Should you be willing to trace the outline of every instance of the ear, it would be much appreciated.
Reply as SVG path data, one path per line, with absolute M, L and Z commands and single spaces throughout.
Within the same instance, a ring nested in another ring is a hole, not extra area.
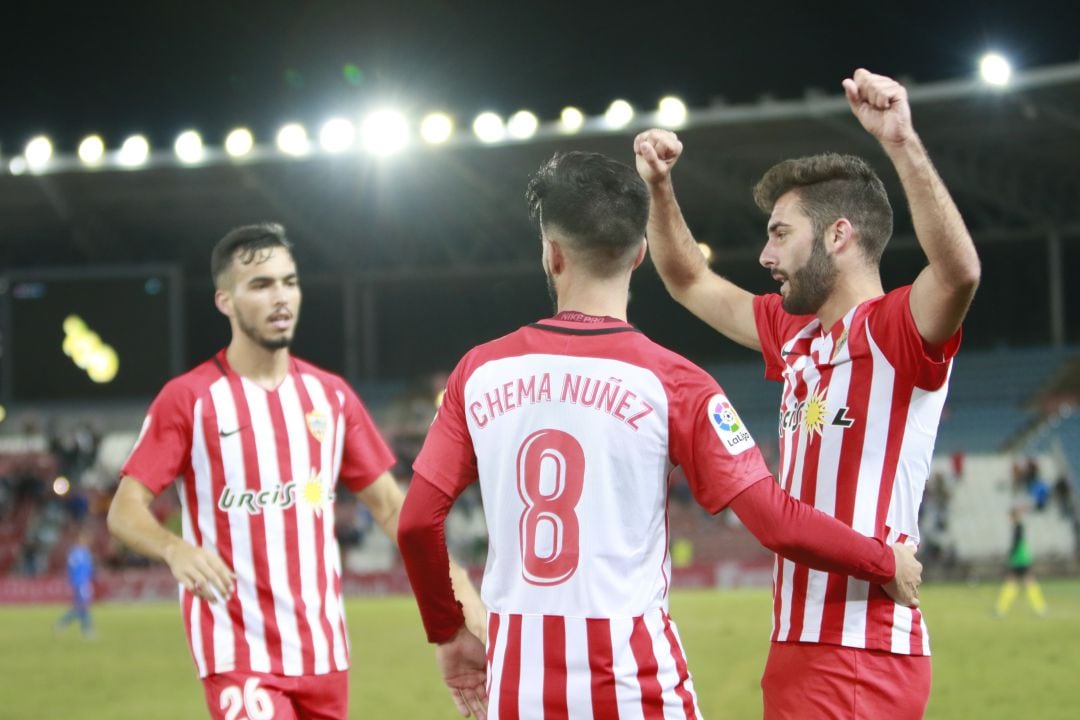
M 558 242 L 545 237 L 544 242 L 547 250 L 548 264 L 548 270 L 553 276 L 561 273 L 565 270 L 566 264 L 566 255 Z
M 648 245 L 647 239 L 643 238 L 632 266 L 632 270 L 636 270 L 642 263 L 646 257 Z
M 835 253 L 841 253 L 856 248 L 857 240 L 854 229 L 850 222 L 847 218 L 841 217 L 832 224 L 826 231 L 826 246 L 829 251 Z
M 231 295 L 227 292 L 217 288 L 214 295 L 214 301 L 215 305 L 220 312 L 227 317 L 232 318 L 233 316 L 233 308 Z

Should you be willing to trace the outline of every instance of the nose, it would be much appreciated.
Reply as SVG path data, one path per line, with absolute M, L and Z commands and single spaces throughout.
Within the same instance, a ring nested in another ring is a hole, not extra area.
M 770 240 L 764 246 L 759 256 L 759 262 L 765 269 L 772 270 L 778 263 L 778 261 Z

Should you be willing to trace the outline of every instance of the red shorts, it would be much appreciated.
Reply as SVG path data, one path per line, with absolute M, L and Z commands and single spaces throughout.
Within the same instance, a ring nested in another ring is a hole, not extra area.
M 931 661 L 929 656 L 908 656 L 873 650 L 804 643 L 772 643 L 762 681 L 765 720 L 814 719 L 873 720 L 916 720 L 923 717 L 929 697 L 931 685 Z
M 202 680 L 212 720 L 346 720 L 348 713 L 348 679 L 345 670 L 322 675 L 288 676 L 242 671 L 208 675 Z

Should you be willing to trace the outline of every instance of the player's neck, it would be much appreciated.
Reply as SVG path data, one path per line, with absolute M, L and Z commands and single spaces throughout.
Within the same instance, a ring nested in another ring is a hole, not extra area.
M 572 311 L 594 316 L 616 318 L 623 321 L 627 320 L 628 281 L 617 278 L 611 280 L 599 281 L 591 278 L 578 281 L 566 277 L 563 282 L 559 282 L 557 308 L 558 312 Z
M 241 376 L 268 390 L 276 389 L 285 378 L 289 372 L 290 355 L 287 348 L 271 350 L 256 344 L 245 338 L 235 336 L 226 351 L 226 358 L 231 369 Z
M 829 297 L 816 313 L 823 329 L 828 330 L 854 307 L 863 302 L 883 294 L 883 289 L 879 274 L 875 273 L 854 273 L 846 275 L 842 274 L 838 277 L 836 286 Z

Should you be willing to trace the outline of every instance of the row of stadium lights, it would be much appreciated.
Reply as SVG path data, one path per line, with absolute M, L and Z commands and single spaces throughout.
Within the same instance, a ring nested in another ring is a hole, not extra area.
M 411 132 L 406 116 L 395 110 L 377 110 L 365 118 L 358 129 L 348 118 L 336 117 L 323 124 L 318 134 L 318 144 L 322 151 L 332 154 L 343 153 L 355 148 L 358 140 L 363 150 L 381 156 L 396 154 L 409 144 Z M 491 111 L 482 113 L 473 120 L 472 130 L 477 139 L 486 144 L 530 140 L 541 126 L 537 115 L 523 109 L 506 120 Z M 13 174 L 44 171 L 53 159 L 54 148 L 48 137 L 40 134 L 29 141 L 22 156 L 11 159 L 8 169 Z M 291 122 L 278 130 L 275 141 L 278 151 L 289 156 L 300 157 L 313 152 L 313 143 L 304 125 Z M 429 145 L 442 145 L 452 138 L 455 128 L 453 117 L 437 111 L 424 117 L 419 126 L 420 138 Z M 138 168 L 150 160 L 150 143 L 144 135 L 134 135 L 127 138 L 111 157 L 121 167 Z M 178 136 L 173 147 L 177 159 L 183 164 L 194 165 L 206 160 L 206 149 L 198 132 L 189 129 Z M 678 128 L 685 123 L 688 111 L 684 103 L 676 97 L 665 97 L 660 102 L 654 118 L 662 127 Z M 104 166 L 109 158 L 103 139 L 96 134 L 83 139 L 78 148 L 78 156 L 83 166 L 91 168 Z M 223 147 L 229 157 L 239 160 L 249 155 L 255 148 L 255 138 L 248 128 L 235 128 L 225 137 Z M 604 129 L 617 130 L 624 128 L 634 119 L 634 108 L 626 100 L 615 100 L 599 122 Z M 566 107 L 561 114 L 557 129 L 564 134 L 576 134 L 586 125 L 586 117 L 578 108 Z
M 397 110 L 385 109 L 374 112 L 363 121 L 359 129 L 359 138 L 362 149 L 374 155 L 383 156 L 397 153 L 409 144 L 411 134 L 407 118 Z M 535 135 L 540 125 L 538 117 L 528 110 L 521 110 L 506 120 L 492 112 L 483 112 L 473 120 L 472 132 L 481 143 L 490 144 L 506 141 L 527 141 Z M 318 143 L 324 152 L 334 154 L 347 152 L 356 146 L 358 130 L 349 119 L 338 117 L 327 121 L 318 132 Z M 46 170 L 53 158 L 53 145 L 47 136 L 39 135 L 29 141 L 22 156 L 13 158 L 8 164 L 8 171 L 15 175 Z M 280 128 L 276 136 L 276 147 L 285 155 L 299 157 L 312 153 L 312 142 L 304 125 L 291 123 Z M 446 113 L 437 112 L 425 116 L 419 126 L 419 135 L 427 145 L 437 146 L 448 142 L 454 136 L 454 119 Z M 137 169 L 150 159 L 150 144 L 144 135 L 132 135 L 111 155 L 117 166 Z M 199 132 L 188 130 L 179 135 L 174 144 L 174 151 L 181 164 L 195 165 L 206 160 L 206 150 Z M 980 75 L 987 84 L 1000 87 L 1007 85 L 1011 77 L 1011 66 L 1005 58 L 995 53 L 989 53 L 980 60 Z M 660 101 L 654 117 L 658 125 L 669 128 L 680 128 L 687 120 L 687 106 L 679 98 L 668 96 Z M 103 138 L 92 134 L 81 141 L 77 156 L 86 168 L 102 167 L 109 158 Z M 226 136 L 223 147 L 229 157 L 240 161 L 255 149 L 255 140 L 250 130 L 237 127 Z M 615 100 L 598 123 L 604 129 L 617 131 L 628 126 L 635 116 L 634 108 L 626 100 Z M 561 134 L 578 133 L 586 124 L 586 116 L 576 107 L 567 107 L 562 112 L 556 127 Z

